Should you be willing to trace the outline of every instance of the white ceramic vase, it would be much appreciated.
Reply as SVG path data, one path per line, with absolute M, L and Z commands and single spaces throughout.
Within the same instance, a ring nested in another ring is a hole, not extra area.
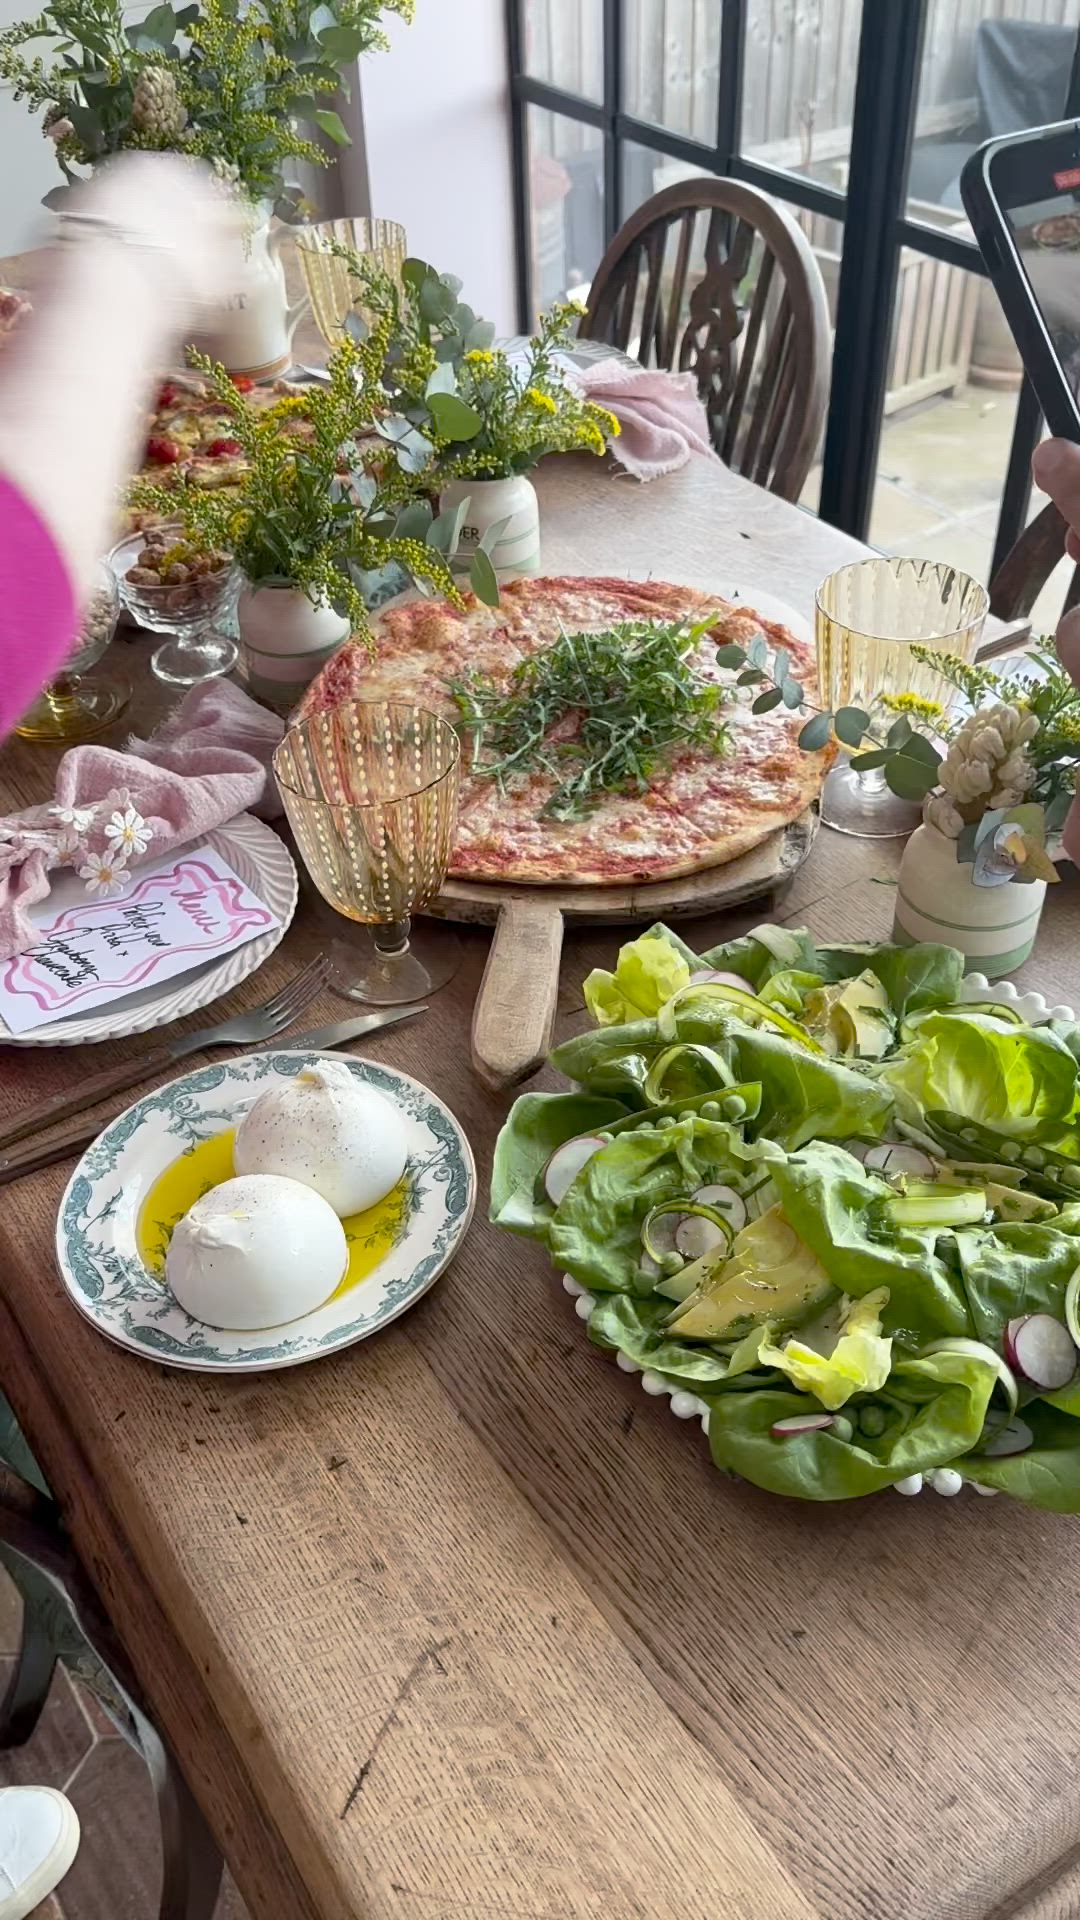
M 484 533 L 497 522 L 507 522 L 488 555 L 500 581 L 539 573 L 541 564 L 538 498 L 531 482 L 524 474 L 489 480 L 466 479 L 451 481 L 440 493 L 440 509 L 447 512 L 466 499 L 468 503 L 459 538 L 456 564 L 464 570 L 479 546 Z
M 192 344 L 234 374 L 257 380 L 273 378 L 287 370 L 292 360 L 292 341 L 298 323 L 311 306 L 306 293 L 294 306 L 289 304 L 280 250 L 288 230 L 284 225 L 271 229 L 268 212 L 255 220 L 243 210 L 237 212 L 232 287 L 222 302 L 206 314 L 204 327 L 193 335 Z
M 1015 881 L 992 887 L 973 885 L 971 866 L 957 861 L 956 843 L 930 824 L 918 826 L 905 846 L 898 880 L 893 938 L 900 943 L 937 942 L 954 946 L 964 954 L 968 969 L 981 972 L 991 979 L 1010 974 L 1025 962 L 1032 950 L 1046 893 L 1046 883 L 1040 880 L 1022 884 Z
M 315 605 L 299 590 L 283 586 L 244 587 L 238 601 L 238 617 L 244 674 L 251 695 L 286 715 L 313 679 L 351 632 L 348 619 L 326 604 Z

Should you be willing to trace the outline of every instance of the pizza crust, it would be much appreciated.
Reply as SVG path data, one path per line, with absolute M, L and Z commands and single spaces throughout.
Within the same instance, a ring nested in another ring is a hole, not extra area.
M 539 821 L 551 784 L 538 774 L 500 795 L 492 782 L 462 772 L 458 841 L 450 871 L 454 880 L 542 887 L 618 887 L 676 879 L 738 860 L 815 801 L 836 751 L 834 745 L 807 755 L 796 744 L 804 719 L 786 709 L 755 717 L 741 704 L 732 723 L 731 753 L 725 757 L 692 756 L 657 775 L 646 796 L 613 793 L 579 822 Z M 509 674 L 522 659 L 552 643 L 562 631 L 599 629 L 623 619 L 719 616 L 699 650 L 702 676 L 730 684 L 733 676 L 715 666 L 715 646 L 726 639 L 744 642 L 761 629 L 773 647 L 786 646 L 795 672 L 812 694 L 817 678 L 813 649 L 784 627 L 755 615 L 752 607 L 663 581 L 633 582 L 610 577 L 539 577 L 510 582 L 494 610 L 467 596 L 464 613 L 442 602 L 406 598 L 384 609 L 374 620 L 375 656 L 358 641 L 347 642 L 308 690 L 295 716 L 299 721 L 351 698 L 410 698 L 454 721 L 459 712 L 444 683 L 469 669 Z

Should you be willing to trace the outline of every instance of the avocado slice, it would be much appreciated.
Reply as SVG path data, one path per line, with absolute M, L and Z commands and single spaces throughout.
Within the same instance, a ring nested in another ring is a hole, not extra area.
M 807 996 L 805 1007 L 806 1022 L 811 1031 L 823 1038 L 830 1052 L 863 1058 L 880 1058 L 888 1051 L 893 1039 L 893 1018 L 887 994 L 880 980 L 868 970 L 852 979 L 817 989 Z
M 727 1258 L 715 1259 L 711 1270 L 704 1261 L 696 1264 L 701 1272 L 695 1291 L 668 1321 L 667 1332 L 692 1339 L 719 1340 L 768 1320 L 775 1328 L 796 1325 L 811 1308 L 822 1305 L 836 1290 L 827 1273 L 787 1221 L 777 1204 L 738 1231 Z

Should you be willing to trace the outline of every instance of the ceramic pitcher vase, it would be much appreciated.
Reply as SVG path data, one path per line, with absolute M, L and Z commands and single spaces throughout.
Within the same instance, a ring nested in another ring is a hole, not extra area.
M 192 344 L 234 374 L 257 380 L 270 379 L 284 372 L 292 362 L 292 341 L 298 324 L 311 306 L 306 294 L 290 307 L 280 252 L 288 229 L 282 226 L 271 229 L 268 216 L 253 224 L 250 217 L 240 215 L 237 220 L 232 285 L 224 300 L 206 314 L 204 327 L 193 336 Z
M 286 716 L 297 703 L 303 692 L 350 633 L 350 622 L 327 604 L 314 605 L 305 594 L 291 587 L 277 586 L 243 587 L 237 608 L 244 676 L 249 691 L 259 701 Z
M 440 493 L 440 511 L 453 510 L 463 499 L 468 502 L 460 534 L 455 565 L 465 568 L 489 528 L 503 522 L 497 541 L 487 549 L 497 578 L 501 581 L 539 573 L 541 567 L 539 509 L 535 488 L 525 475 L 488 480 L 464 479 L 451 481 Z
M 966 970 L 978 971 L 992 979 L 1007 975 L 1024 963 L 1032 950 L 1046 894 L 1046 882 L 1038 880 L 1022 884 L 1014 880 L 994 887 L 973 885 L 971 866 L 957 860 L 956 843 L 930 824 L 918 827 L 905 846 L 897 886 L 893 938 L 900 943 L 933 942 L 954 946 L 965 955 Z

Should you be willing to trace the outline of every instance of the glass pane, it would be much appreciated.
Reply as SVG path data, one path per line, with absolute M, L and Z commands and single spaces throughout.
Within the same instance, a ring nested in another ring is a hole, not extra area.
M 626 139 L 621 144 L 622 167 L 623 219 L 627 219 L 640 206 L 657 192 L 679 182 L 691 180 L 708 174 L 710 170 L 692 165 Z
M 1020 383 L 1020 366 L 997 298 L 987 280 L 904 248 L 893 322 L 889 378 L 870 531 L 871 542 L 887 551 L 947 560 L 986 583 L 988 579 L 1012 440 Z
M 1080 0 L 929 0 L 914 142 L 909 171 L 909 216 L 949 225 L 943 214 L 952 213 L 954 225 L 963 220 L 958 176 L 970 152 L 987 138 L 1062 119 L 1080 12 Z
M 526 72 L 552 85 L 595 101 L 601 101 L 603 96 L 603 35 L 602 0 L 525 0 L 524 11 Z
M 717 136 L 721 7 L 717 0 L 624 0 L 624 108 L 633 116 L 714 146 Z M 574 4 L 574 0 L 551 0 L 552 6 Z
M 748 0 L 742 126 L 742 150 L 749 158 L 802 173 L 840 189 L 846 189 L 857 56 L 862 6 L 858 0 Z
M 538 310 L 570 294 L 586 299 L 591 278 L 604 252 L 603 161 L 602 136 L 598 130 L 542 108 L 529 105 L 527 123 L 533 299 Z

